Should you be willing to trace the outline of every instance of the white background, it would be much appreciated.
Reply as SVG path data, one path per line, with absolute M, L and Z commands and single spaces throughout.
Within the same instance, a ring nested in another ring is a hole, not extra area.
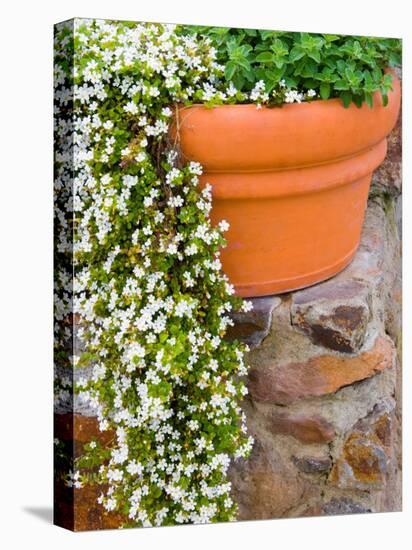
M 0 115 L 1 147 L 0 184 L 0 312 L 1 316 L 0 379 L 0 544 L 4 549 L 41 548 L 107 549 L 120 545 L 124 548 L 213 548 L 217 549 L 276 547 L 315 549 L 402 549 L 408 546 L 406 536 L 411 533 L 411 384 L 411 283 L 410 235 L 411 231 L 411 167 L 410 128 L 404 124 L 404 313 L 405 344 L 404 349 L 404 513 L 264 521 L 221 525 L 84 533 L 74 534 L 51 525 L 52 487 L 52 126 L 52 26 L 56 22 L 76 16 L 276 29 L 302 31 L 400 36 L 404 38 L 404 121 L 412 121 L 410 102 L 411 26 L 407 0 L 276 1 L 182 0 L 114 0 L 22 1 L 10 0 L 1 7 L 0 48 Z

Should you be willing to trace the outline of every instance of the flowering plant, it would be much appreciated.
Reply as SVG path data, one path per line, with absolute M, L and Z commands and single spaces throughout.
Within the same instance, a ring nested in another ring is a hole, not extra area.
M 176 33 L 173 26 L 84 20 L 77 20 L 57 26 L 55 56 L 56 168 L 56 337 L 58 372 L 64 367 L 65 352 L 70 346 L 70 330 L 63 322 L 72 311 L 77 322 L 74 362 L 76 371 L 75 406 L 86 403 L 95 409 L 101 431 L 113 432 L 112 442 L 103 449 L 98 440 L 91 440 L 67 477 L 67 485 L 78 488 L 91 481 L 106 487 L 98 501 L 108 510 L 123 514 L 126 527 L 232 520 L 237 508 L 231 497 L 227 471 L 231 457 L 247 456 L 252 445 L 238 401 L 247 393 L 241 378 L 248 372 L 244 364 L 245 346 L 223 339 L 233 307 L 247 309 L 250 305 L 233 296 L 233 288 L 221 270 L 219 253 L 227 223 L 212 228 L 208 215 L 211 207 L 210 185 L 199 191 L 198 182 L 201 166 L 197 163 L 182 164 L 167 139 L 173 104 L 202 99 L 206 102 L 236 101 L 218 82 L 224 68 L 218 64 L 209 41 Z M 58 375 L 57 401 L 70 397 L 70 382 Z M 70 294 L 72 253 L 74 262 L 74 289 Z

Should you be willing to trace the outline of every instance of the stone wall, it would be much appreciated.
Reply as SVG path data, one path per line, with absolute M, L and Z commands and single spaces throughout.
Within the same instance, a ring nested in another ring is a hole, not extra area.
M 249 394 L 243 405 L 247 415 L 249 429 L 256 439 L 251 458 L 234 462 L 230 471 L 234 496 L 240 507 L 240 520 L 401 510 L 401 267 L 400 263 L 401 203 L 401 121 L 389 137 L 388 157 L 374 176 L 360 247 L 352 263 L 341 273 L 328 281 L 306 289 L 282 295 L 253 299 L 254 309 L 248 313 L 234 315 L 235 324 L 229 336 L 246 341 L 250 346 L 249 362 L 251 366 L 248 382 Z M 91 487 L 69 489 L 56 480 L 55 493 L 55 523 L 77 530 L 111 528 L 118 526 L 122 518 L 105 512 L 96 503 L 99 488 Z M 90 409 L 68 394 L 68 401 L 57 404 L 55 419 L 55 436 L 68 444 L 75 457 L 80 455 L 84 443 L 94 437 L 104 438 Z M 75 377 L 89 376 L 85 369 L 75 369 Z
M 230 470 L 234 495 L 240 506 L 240 519 L 257 519 L 369 512 L 395 511 L 401 509 L 401 275 L 400 253 L 401 128 L 400 121 L 390 137 L 387 158 L 374 176 L 359 250 L 351 264 L 342 272 L 330 280 L 306 289 L 282 295 L 253 299 L 254 309 L 248 313 L 235 315 L 231 336 L 242 339 L 250 345 L 249 395 L 244 404 L 249 428 L 256 441 L 251 458 L 234 462 Z

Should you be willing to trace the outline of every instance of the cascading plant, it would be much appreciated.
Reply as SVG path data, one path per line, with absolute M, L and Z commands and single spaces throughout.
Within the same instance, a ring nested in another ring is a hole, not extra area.
M 71 25 L 59 25 L 56 38 L 56 193 L 57 249 L 67 257 L 72 251 L 66 235 L 73 223 L 74 286 L 73 313 L 79 324 L 77 335 L 86 350 L 74 356 L 75 369 L 93 369 L 90 376 L 78 379 L 75 397 L 95 408 L 101 430 L 113 432 L 112 442 L 104 449 L 97 439 L 89 442 L 67 478 L 67 485 L 78 487 L 92 481 L 106 487 L 98 499 L 107 511 L 117 511 L 125 517 L 125 526 L 144 526 L 194 522 L 225 521 L 234 519 L 236 511 L 226 474 L 231 457 L 247 456 L 252 445 L 238 401 L 247 393 L 241 378 L 247 371 L 244 361 L 245 346 L 223 340 L 233 307 L 247 309 L 250 305 L 233 296 L 233 289 L 221 269 L 219 250 L 224 243 L 225 220 L 213 228 L 208 216 L 211 205 L 210 186 L 200 190 L 197 182 L 202 167 L 194 161 L 184 165 L 167 139 L 173 104 L 195 101 L 220 102 L 237 100 L 215 86 L 223 68 L 217 64 L 209 41 L 175 34 L 173 26 L 82 20 L 74 20 L 74 38 Z M 70 279 L 67 266 L 59 266 L 57 280 L 62 290 Z M 70 303 L 57 288 L 58 311 L 69 311 Z M 73 200 L 66 189 L 73 176 Z M 67 52 L 72 47 L 73 73 Z M 70 99 L 71 79 L 74 85 L 72 105 Z

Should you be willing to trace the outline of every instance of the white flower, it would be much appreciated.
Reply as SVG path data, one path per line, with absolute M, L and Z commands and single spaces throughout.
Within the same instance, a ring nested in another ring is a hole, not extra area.
M 244 300 L 242 305 L 241 310 L 244 312 L 248 312 L 252 310 L 253 308 L 253 302 L 249 300 Z
M 218 224 L 221 231 L 224 232 L 228 231 L 229 227 L 230 229 L 230 224 L 225 220 L 223 220 L 218 223 L 220 224 Z
M 136 104 L 132 101 L 130 101 L 124 106 L 124 110 L 129 113 L 133 114 L 137 114 L 138 112 L 138 108 Z
M 197 253 L 198 252 L 198 248 L 196 244 L 195 243 L 191 243 L 185 250 L 185 254 L 188 256 L 191 256 Z
M 183 198 L 180 196 L 174 196 L 176 197 L 172 197 L 169 199 L 167 204 L 172 207 L 181 207 L 184 203 Z
M 132 361 L 136 358 L 142 358 L 144 357 L 146 352 L 144 347 L 138 342 L 132 342 L 127 348 L 124 355 L 125 355 L 126 360 L 131 361 Z
M 113 122 L 110 120 L 109 120 L 104 123 L 103 124 L 103 128 L 107 130 L 109 130 L 113 128 L 114 126 Z
M 192 315 L 192 311 L 196 305 L 194 301 L 191 303 L 185 300 L 180 300 L 175 307 L 175 311 L 174 312 L 177 317 L 185 317 L 183 316 L 191 317 Z
M 149 95 L 152 97 L 156 97 L 160 95 L 160 92 L 158 88 L 154 86 L 153 86 L 149 88 Z
M 230 82 L 228 87 L 226 90 L 226 94 L 230 97 L 232 97 L 236 95 L 238 91 L 235 86 L 234 86 L 232 82 Z
M 103 364 L 97 363 L 93 368 L 93 379 L 96 383 L 99 380 L 103 379 L 106 373 L 106 368 Z
M 104 502 L 104 506 L 107 511 L 111 511 L 115 510 L 116 506 L 116 500 L 113 498 L 111 498 Z
M 189 164 L 188 169 L 189 167 L 189 172 L 196 175 L 201 175 L 203 171 L 203 169 L 200 163 L 192 161 Z
M 250 93 L 250 98 L 252 101 L 256 101 L 260 99 L 266 98 L 266 100 L 268 99 L 267 95 L 265 91 L 265 84 L 263 80 L 259 80 L 255 85 L 251 92 Z
M 200 426 L 198 421 L 194 420 L 190 420 L 188 423 L 188 425 L 189 429 L 193 431 L 197 431 L 198 430 Z
M 167 246 L 166 251 L 168 254 L 173 255 L 177 254 L 178 250 L 177 244 L 172 242 Z
M 136 461 L 137 460 L 133 460 L 128 463 L 128 464 L 126 468 L 127 472 L 131 475 L 136 475 L 141 476 L 144 470 L 142 464 Z
M 186 287 L 190 288 L 194 286 L 195 282 L 190 272 L 186 271 L 183 275 L 184 279 L 184 283 Z
M 296 90 L 288 90 L 285 94 L 285 102 L 287 103 L 291 103 L 295 102 L 300 103 L 303 99 L 303 94 L 300 93 Z

